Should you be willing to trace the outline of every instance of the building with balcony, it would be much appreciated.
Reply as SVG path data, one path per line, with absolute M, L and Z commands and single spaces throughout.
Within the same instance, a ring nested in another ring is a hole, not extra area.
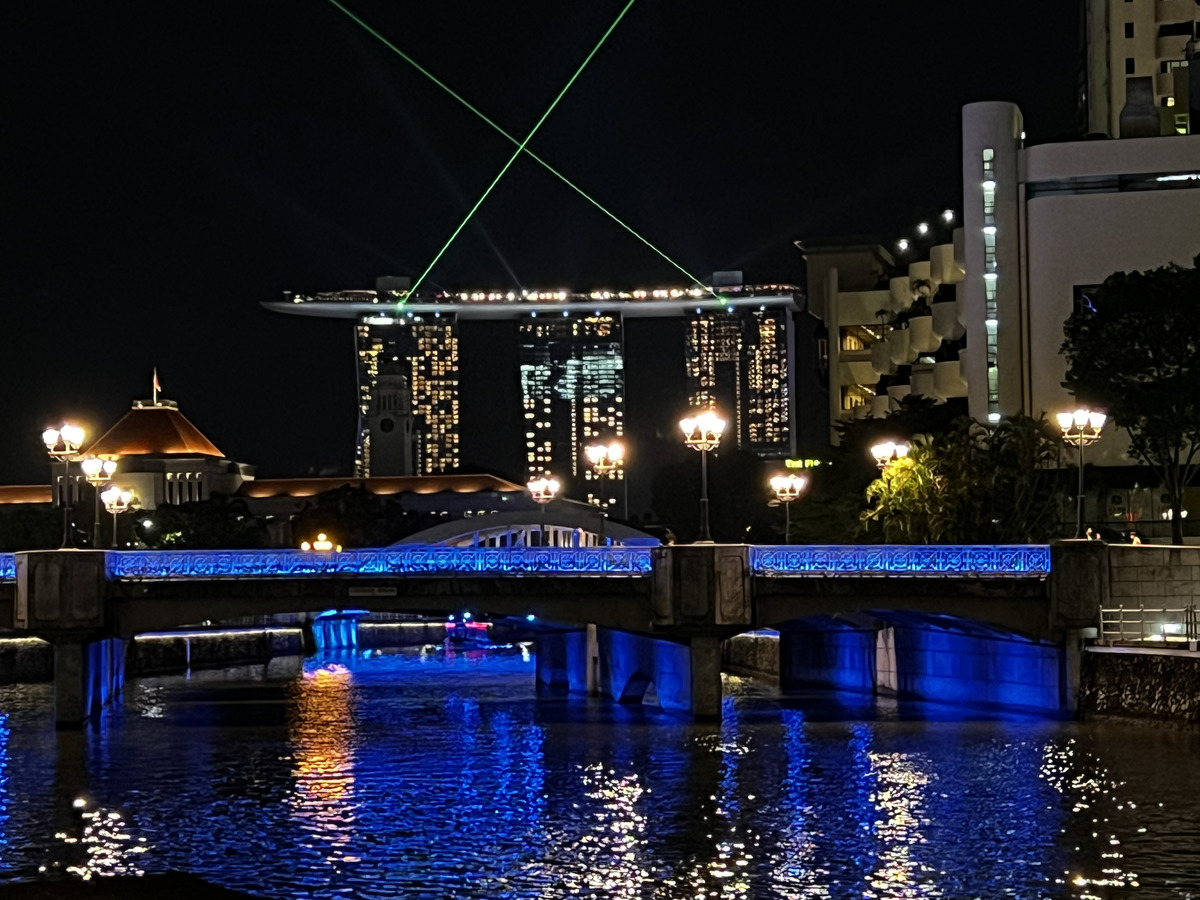
M 963 109 L 962 209 L 953 213 L 955 229 L 939 238 L 931 220 L 927 239 L 912 234 L 890 249 L 868 243 L 797 242 L 808 262 L 810 308 L 829 331 L 830 420 L 885 415 L 906 395 L 921 395 L 939 402 L 960 402 L 977 421 L 994 422 L 1007 415 L 1051 413 L 1073 404 L 1064 387 L 1063 323 L 1087 294 L 1114 271 L 1153 269 L 1172 262 L 1188 266 L 1200 249 L 1200 135 L 1058 142 L 1026 147 L 1021 111 L 1012 103 L 983 101 Z M 1116 436 L 1099 442 L 1088 454 L 1096 463 L 1127 464 L 1126 444 Z
M 1194 0 L 1081 0 L 1084 53 L 1080 81 L 1080 108 L 1085 132 L 1117 138 L 1198 132 L 1196 108 L 1200 103 L 1200 71 L 1189 64 L 1200 19 L 1200 5 Z

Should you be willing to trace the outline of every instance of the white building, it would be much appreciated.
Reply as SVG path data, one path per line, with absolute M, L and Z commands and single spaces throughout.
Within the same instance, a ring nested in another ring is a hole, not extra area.
M 1130 80 L 1134 78 L 1132 98 L 1154 109 L 1159 134 L 1186 133 L 1189 105 L 1189 78 L 1187 44 L 1196 33 L 1200 7 L 1194 0 L 1083 0 L 1083 25 L 1086 50 L 1080 100 L 1088 132 L 1126 138 L 1132 135 L 1121 126 L 1121 115 L 1131 97 Z M 1200 97 L 1192 97 L 1192 108 Z
M 1024 147 L 1021 111 L 1011 102 L 981 102 L 963 108 L 963 207 L 954 240 L 929 247 L 929 257 L 895 272 L 896 257 L 879 247 L 820 247 L 797 242 L 808 258 L 810 308 L 829 328 L 830 419 L 886 414 L 904 394 L 919 394 L 941 401 L 965 395 L 969 414 L 980 421 L 997 421 L 1002 415 L 1051 413 L 1071 406 L 1072 400 L 1061 384 L 1065 376 L 1062 325 L 1081 298 L 1113 272 L 1156 268 L 1171 262 L 1188 266 L 1200 250 L 1200 135 L 1110 140 L 1083 140 Z M 937 288 L 930 314 L 894 326 L 880 320 L 877 311 L 906 311 L 926 281 Z M 1127 463 L 1123 440 L 1101 440 L 1089 453 L 1096 463 Z M 874 388 L 884 375 L 897 380 L 879 397 Z

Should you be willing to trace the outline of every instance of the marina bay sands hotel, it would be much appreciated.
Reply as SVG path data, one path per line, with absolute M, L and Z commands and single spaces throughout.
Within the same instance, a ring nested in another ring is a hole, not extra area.
M 358 476 L 439 473 L 455 469 L 459 462 L 459 323 L 472 319 L 517 320 L 527 476 L 550 473 L 569 480 L 593 478 L 581 451 L 586 444 L 620 437 L 625 429 L 623 322 L 637 317 L 685 317 L 684 358 L 688 400 L 692 406 L 716 405 L 729 420 L 725 441 L 770 459 L 795 455 L 795 340 L 792 314 L 799 308 L 800 290 L 792 285 L 742 285 L 740 272 L 715 273 L 711 289 L 700 287 L 578 293 L 566 291 L 477 292 L 410 292 L 408 278 L 379 277 L 375 289 L 308 294 L 285 292 L 282 300 L 262 304 L 281 313 L 353 320 L 356 333 L 359 415 L 356 466 Z M 618 470 L 605 484 L 603 494 L 618 493 L 625 472 Z M 606 506 L 614 499 L 589 490 L 589 500 Z

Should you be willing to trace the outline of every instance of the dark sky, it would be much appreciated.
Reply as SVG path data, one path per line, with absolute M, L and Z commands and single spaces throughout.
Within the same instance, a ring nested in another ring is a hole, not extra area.
M 42 0 L 7 6 L 0 24 L 4 73 L 4 259 L 0 271 L 0 484 L 47 479 L 39 431 L 69 416 L 102 430 L 147 391 L 156 365 L 166 394 L 229 456 L 258 464 L 263 476 L 300 474 L 315 466 L 350 467 L 353 443 L 354 374 L 350 323 L 275 315 L 258 306 L 283 291 L 371 287 L 377 274 L 420 274 L 508 158 L 512 147 L 326 0 L 121 0 L 106 4 Z M 1010 99 L 1022 105 L 1031 142 L 1072 130 L 1078 47 L 1075 2 L 1012 0 L 911 2 L 637 0 L 529 146 L 696 276 L 741 268 L 749 281 L 804 281 L 795 238 L 897 231 L 936 207 L 958 204 L 960 106 L 975 99 Z M 528 133 L 623 5 L 609 0 L 504 3 L 349 0 L 346 5 L 514 134 Z M 522 158 L 515 163 L 429 276 L 431 287 L 591 287 L 681 283 L 681 275 L 535 164 Z M 478 367 L 463 388 L 487 389 Z

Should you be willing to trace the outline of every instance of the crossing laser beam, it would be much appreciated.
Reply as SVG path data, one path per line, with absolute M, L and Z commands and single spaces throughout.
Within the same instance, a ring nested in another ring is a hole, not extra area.
M 518 148 L 517 153 L 523 152 L 652 251 L 691 281 L 722 301 L 726 300 L 707 287 L 694 275 L 643 236 L 525 145 L 529 139 L 524 142 L 520 141 L 451 87 L 338 0 L 328 1 L 374 38 L 448 94 L 496 132 Z M 604 41 L 632 4 L 630 0 L 600 42 Z M 589 56 L 584 65 L 599 48 L 599 43 Z M 415 286 L 409 290 L 415 292 Z

